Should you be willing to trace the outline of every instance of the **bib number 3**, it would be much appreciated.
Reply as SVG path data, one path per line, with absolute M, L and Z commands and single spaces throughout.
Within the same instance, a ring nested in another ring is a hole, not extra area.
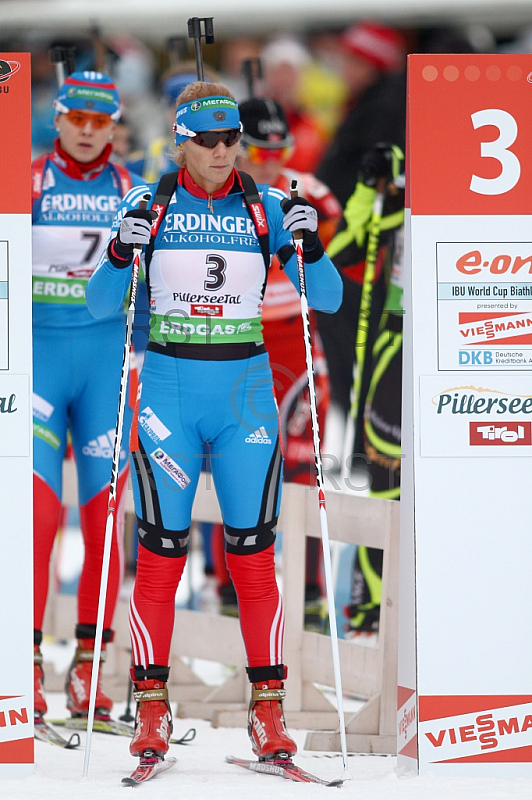
M 226 274 L 227 262 L 221 255 L 215 254 L 210 254 L 206 256 L 206 262 L 208 266 L 207 271 L 208 280 L 204 280 L 204 289 L 207 290 L 216 291 L 222 287 L 226 280 Z

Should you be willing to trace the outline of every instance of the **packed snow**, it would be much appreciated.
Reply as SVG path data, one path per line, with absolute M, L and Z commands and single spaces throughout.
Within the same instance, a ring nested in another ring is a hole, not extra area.
M 300 798 L 336 797 L 357 800 L 530 800 L 532 796 L 532 779 L 468 778 L 398 775 L 396 758 L 392 756 L 348 754 L 348 766 L 351 779 L 338 788 L 292 782 L 281 777 L 256 774 L 225 762 L 225 755 L 253 758 L 246 730 L 242 728 L 213 728 L 209 721 L 175 718 L 173 737 L 180 737 L 192 726 L 196 731 L 195 741 L 183 746 L 171 745 L 169 755 L 177 757 L 177 765 L 143 785 L 132 789 L 121 785 L 121 778 L 131 773 L 138 761 L 129 755 L 127 738 L 98 733 L 92 734 L 88 776 L 83 778 L 86 733 L 80 731 L 81 745 L 77 750 L 65 750 L 40 741 L 35 741 L 35 773 L 29 777 L 13 779 L 0 776 L 0 800 L 124 800 L 128 792 L 138 792 L 148 799 L 169 800 L 269 800 L 275 792 L 277 800 Z M 303 749 L 307 731 L 290 729 L 300 749 L 294 761 L 302 768 L 326 780 L 337 780 L 344 773 L 341 753 L 320 753 Z M 64 541 L 59 575 L 63 585 L 76 580 L 82 556 L 82 547 L 79 529 L 68 528 Z M 342 558 L 334 558 L 337 609 L 341 609 L 349 590 L 349 567 L 354 553 L 344 553 Z M 195 588 L 203 579 L 202 563 L 190 558 L 192 578 L 182 581 L 175 602 L 187 602 L 187 585 Z M 49 719 L 67 717 L 64 694 L 47 692 Z M 59 670 L 65 669 L 70 660 L 75 643 L 71 641 L 70 649 L 49 647 L 46 656 L 54 661 Z M 118 719 L 125 709 L 125 702 L 115 703 L 114 717 Z M 353 702 L 353 698 L 345 698 L 346 711 Z M 56 728 L 61 734 L 71 735 L 65 728 Z M 204 675 L 208 683 L 212 675 Z
M 177 765 L 147 783 L 133 789 L 121 786 L 120 780 L 134 769 L 137 761 L 128 754 L 128 738 L 96 733 L 92 735 L 88 777 L 83 777 L 85 733 L 80 733 L 82 744 L 78 750 L 64 750 L 39 741 L 35 741 L 35 773 L 29 777 L 17 779 L 0 778 L 0 796 L 1 800 L 117 800 L 123 800 L 129 791 L 139 792 L 146 798 L 196 800 L 269 800 L 275 792 L 278 800 L 335 796 L 360 800 L 483 800 L 529 800 L 532 796 L 532 779 L 472 778 L 447 778 L 432 776 L 398 776 L 395 756 L 348 755 L 348 763 L 351 780 L 338 789 L 317 785 L 294 783 L 280 777 L 256 774 L 225 762 L 225 755 L 252 756 L 245 729 L 215 729 L 205 720 L 174 719 L 174 736 L 182 736 L 191 726 L 197 730 L 195 741 L 183 746 L 172 745 L 169 753 L 177 758 Z M 291 730 L 300 748 L 295 760 L 304 769 L 328 780 L 340 779 L 343 769 L 341 754 L 311 752 L 303 750 L 306 731 Z M 49 694 L 50 717 L 63 717 L 66 711 L 63 694 Z M 123 714 L 125 703 L 115 705 L 115 716 Z

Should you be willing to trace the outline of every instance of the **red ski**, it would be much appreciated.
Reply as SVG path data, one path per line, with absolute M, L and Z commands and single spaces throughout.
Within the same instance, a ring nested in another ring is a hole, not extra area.
M 327 786 L 340 786 L 344 783 L 342 779 L 327 781 L 305 771 L 299 767 L 290 759 L 281 759 L 264 761 L 244 759 L 233 756 L 226 756 L 226 761 L 250 770 L 265 774 L 280 776 L 293 781 L 321 784 Z
M 170 769 L 176 763 L 177 759 L 173 757 L 167 759 L 163 759 L 155 756 L 145 757 L 140 759 L 140 763 L 131 775 L 122 779 L 121 784 L 125 786 L 135 786 L 151 779 L 161 772 Z

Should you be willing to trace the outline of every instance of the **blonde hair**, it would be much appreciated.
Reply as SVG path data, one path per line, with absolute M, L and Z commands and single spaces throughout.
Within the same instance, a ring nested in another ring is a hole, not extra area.
M 215 82 L 196 81 L 187 85 L 178 96 L 176 103 L 176 107 L 184 103 L 211 96 L 224 96 L 236 100 L 232 92 L 223 83 Z M 185 166 L 185 154 L 182 145 L 174 147 L 173 158 L 177 166 L 181 167 Z
M 179 95 L 176 102 L 176 106 L 198 99 L 213 96 L 226 96 L 236 101 L 234 96 L 227 86 L 219 82 L 194 81 L 186 86 Z

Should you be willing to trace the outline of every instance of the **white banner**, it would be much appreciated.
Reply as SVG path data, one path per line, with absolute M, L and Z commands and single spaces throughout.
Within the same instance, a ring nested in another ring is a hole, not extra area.
M 28 53 L 0 53 L 0 174 L 2 178 L 2 190 L 0 194 L 0 546 L 2 554 L 2 580 L 0 584 L 0 605 L 4 611 L 0 617 L 0 641 L 3 647 L 0 662 L 0 777 L 17 777 L 34 773 L 33 708 L 33 544 L 32 413 L 31 204 L 31 93 L 30 58 Z
M 398 769 L 443 775 L 532 776 L 532 697 L 528 694 L 532 672 L 532 641 L 527 632 L 532 626 L 530 503 L 530 459 L 532 455 L 532 207 L 530 199 L 532 108 L 532 54 L 410 55 L 408 70 L 408 164 L 405 230 L 407 272 L 405 289 L 401 512 L 401 551 L 399 612 Z

